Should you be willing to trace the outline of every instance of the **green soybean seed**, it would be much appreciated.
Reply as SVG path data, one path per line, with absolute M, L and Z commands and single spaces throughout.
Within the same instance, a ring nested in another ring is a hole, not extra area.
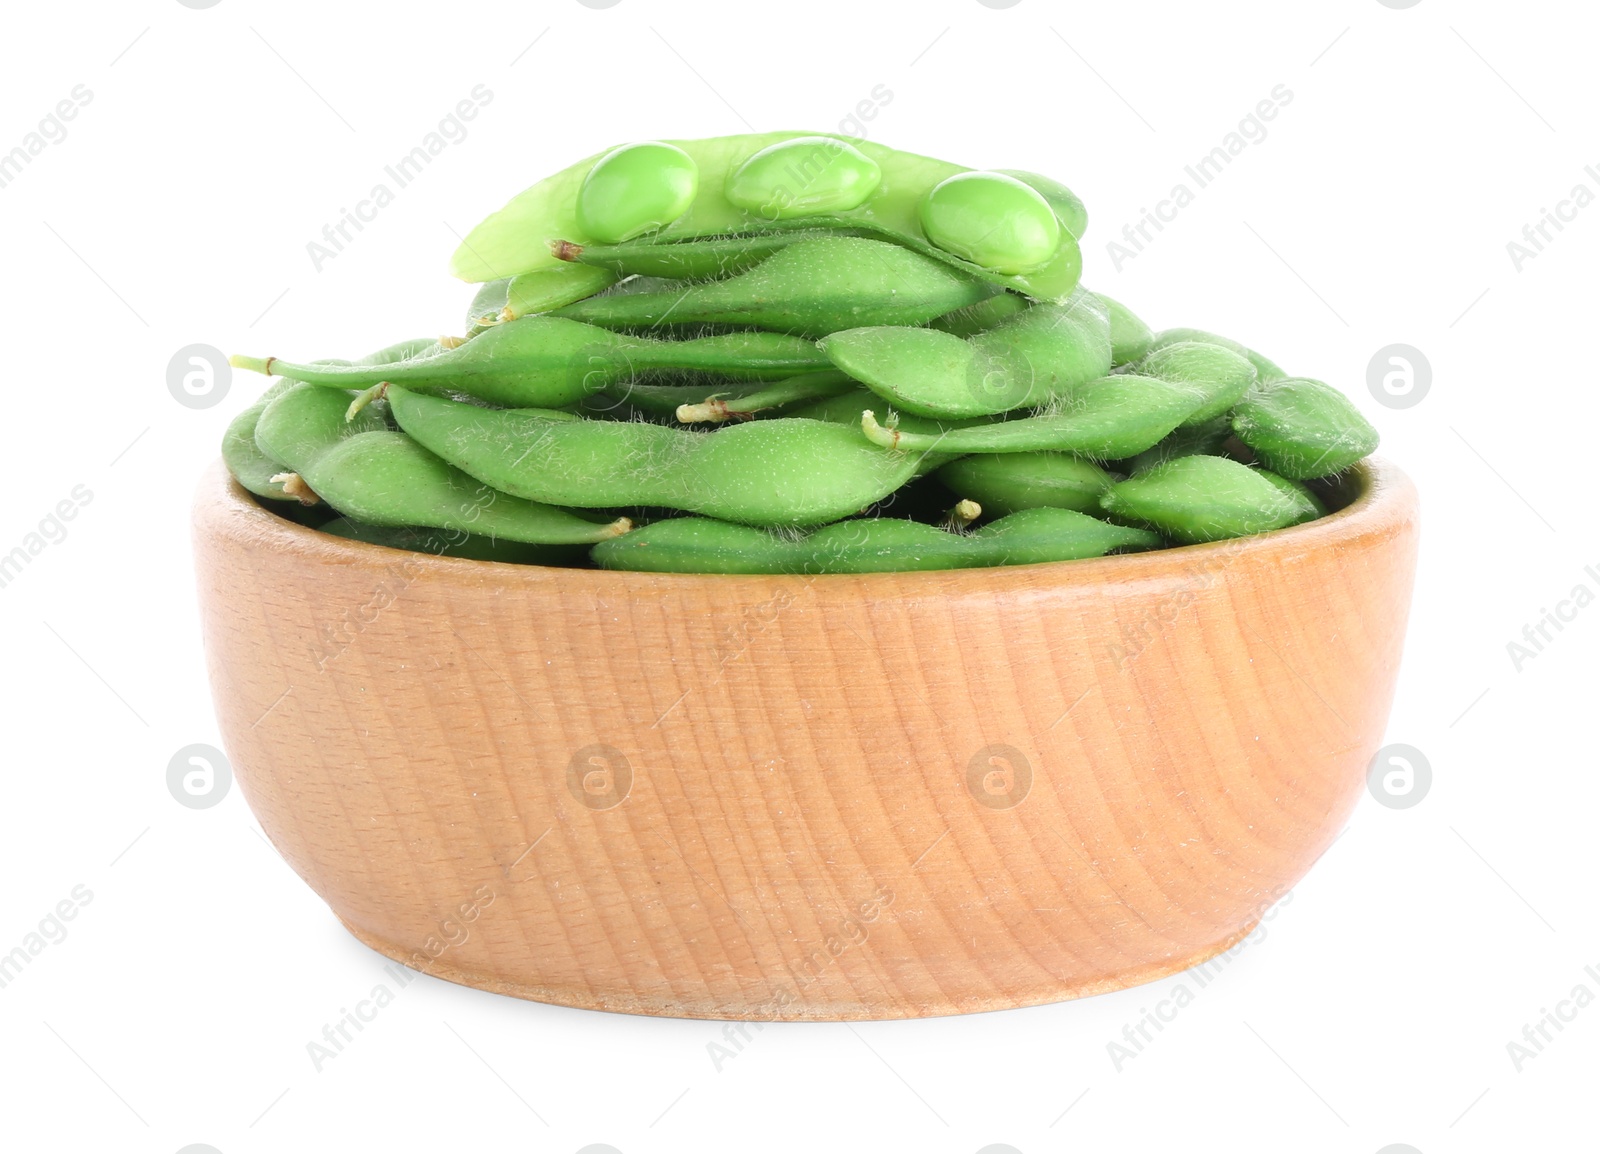
M 1063 305 L 1039 304 L 966 340 L 936 330 L 888 327 L 853 329 L 831 335 L 819 343 L 833 364 L 903 410 L 931 417 L 961 418 L 995 414 L 1045 404 L 1110 371 L 1111 355 L 1108 314 L 1102 301 L 1083 291 Z
M 452 349 L 441 349 L 384 366 L 299 364 L 274 358 L 233 357 L 232 366 L 338 388 L 363 388 L 388 381 L 416 389 L 454 390 L 496 404 L 520 407 L 562 408 L 617 382 L 650 370 L 695 370 L 748 379 L 776 379 L 833 366 L 813 342 L 795 336 L 761 332 L 736 333 L 676 342 L 622 336 L 608 330 L 559 317 L 535 316 L 500 324 Z
M 283 489 L 282 484 L 271 479 L 289 471 L 283 463 L 267 456 L 256 443 L 255 434 L 259 418 L 270 402 L 296 383 L 282 378 L 269 387 L 255 403 L 236 416 L 227 427 L 222 441 L 222 456 L 226 467 L 235 480 L 248 491 L 258 496 L 274 500 L 293 500 Z
M 1026 272 L 1044 263 L 1059 248 L 1062 226 L 1048 201 L 1035 190 L 1018 179 L 994 172 L 970 172 L 953 175 L 930 190 L 921 204 L 920 219 L 924 232 L 934 244 L 976 265 L 1010 276 Z
M 1142 550 L 1156 547 L 1161 541 L 1155 533 L 1113 524 L 1064 509 L 1042 508 L 1015 513 L 970 533 L 954 533 L 912 520 L 869 518 L 840 522 L 799 538 L 703 518 L 675 518 L 656 522 L 620 540 L 597 545 L 590 554 L 603 568 L 660 572 L 739 574 L 801 573 L 830 574 L 943 570 L 975 567 L 1040 563 L 1098 557 L 1115 550 Z
M 1303 500 L 1267 478 L 1262 472 L 1226 458 L 1197 455 L 1174 460 L 1114 485 L 1102 499 L 1102 508 L 1112 516 L 1148 525 L 1174 540 L 1186 543 L 1200 543 L 1250 535 L 1296 524 L 1317 515 Z
M 893 244 L 857 237 L 829 237 L 788 245 L 752 269 L 725 280 L 676 287 L 666 292 L 599 296 L 559 309 L 554 315 L 611 328 L 640 329 L 667 324 L 726 324 L 756 326 L 814 337 L 864 325 L 918 325 L 990 295 L 993 288 L 938 261 Z
M 1156 444 L 1186 418 L 1200 400 L 1191 388 L 1130 374 L 1105 377 L 1079 387 L 1058 411 L 928 434 L 881 426 L 872 411 L 863 412 L 862 429 L 869 439 L 885 448 L 956 454 L 1048 450 L 1071 452 L 1101 460 L 1128 458 Z
M 1226 413 L 1247 393 L 1256 380 L 1256 370 L 1246 357 L 1218 345 L 1195 342 L 1176 342 L 1154 350 L 1141 360 L 1133 370 L 1138 374 L 1194 387 L 1205 400 L 1186 420 L 1185 424 L 1198 425 L 1205 424 Z
M 1232 436 L 1231 414 L 1225 413 L 1209 421 L 1196 424 L 1187 422 L 1161 440 L 1158 444 L 1126 461 L 1122 467 L 1131 474 L 1140 474 L 1167 461 L 1190 455 L 1223 455 L 1228 442 Z
M 941 467 L 935 475 L 953 492 L 976 500 L 991 514 L 1004 515 L 1031 508 L 1061 508 L 1084 512 L 1099 512 L 1099 500 L 1117 478 L 1093 462 L 1067 453 L 1045 451 L 999 454 L 979 454 L 960 458 Z
M 1267 469 L 1289 479 L 1311 479 L 1339 473 L 1375 450 L 1379 441 L 1378 433 L 1343 393 L 1320 381 L 1304 378 L 1284 378 L 1256 387 L 1234 408 L 1233 429 Z
M 928 327 L 962 338 L 967 338 L 991 329 L 1025 311 L 1032 305 L 1028 299 L 1016 293 L 1001 291 L 977 303 L 954 310 L 930 322 Z
M 1077 240 L 1081 240 L 1087 229 L 1088 216 L 1085 204 L 1069 187 L 1050 177 L 1022 170 L 1002 169 L 997 171 L 1002 175 L 1017 179 L 1039 193 L 1052 208 L 1062 228 Z
M 836 371 L 806 374 L 761 386 L 753 390 L 717 393 L 701 401 L 680 404 L 675 411 L 676 419 L 685 424 L 712 422 L 719 423 L 732 419 L 745 419 L 770 409 L 842 395 L 857 388 L 857 383 L 845 374 Z
M 288 390 L 271 402 L 258 421 L 256 435 L 261 451 L 286 465 L 331 507 L 348 517 L 376 526 L 417 527 L 476 533 L 536 544 L 585 544 L 625 533 L 631 524 L 625 519 L 600 526 L 564 510 L 521 500 L 486 487 L 427 451 L 404 433 L 388 429 L 374 408 L 367 409 L 354 421 L 345 420 L 350 393 L 305 384 Z
M 621 146 L 602 156 L 588 171 L 576 196 L 576 219 L 585 237 L 605 243 L 620 243 L 660 229 L 682 216 L 694 201 L 698 187 L 698 165 L 683 149 L 664 142 L 650 141 Z
M 922 230 L 919 213 L 925 192 L 950 176 L 972 170 L 941 160 L 903 152 L 863 140 L 845 141 L 879 164 L 884 177 L 876 192 L 854 209 L 771 222 L 727 200 L 724 190 L 728 174 L 761 148 L 812 133 L 780 132 L 670 142 L 690 155 L 698 166 L 701 188 L 687 212 L 652 238 L 661 243 L 800 228 L 846 229 L 877 236 L 951 264 L 979 278 L 1040 300 L 1061 301 L 1076 287 L 1081 271 L 1081 253 L 1070 231 L 1061 228 L 1061 242 L 1042 266 L 1015 277 L 983 268 L 935 245 Z M 602 240 L 581 228 L 574 207 L 580 186 L 596 158 L 581 161 L 525 190 L 471 231 L 452 259 L 451 272 L 472 282 L 525 272 L 559 261 L 548 242 L 559 237 L 581 245 Z
M 883 173 L 879 165 L 852 145 L 833 137 L 807 136 L 784 140 L 759 150 L 730 172 L 723 189 L 729 203 L 771 221 L 855 209 L 877 190 Z
M 1153 348 L 1153 334 L 1147 325 L 1121 303 L 1103 294 L 1097 294 L 1107 307 L 1108 311 L 1112 349 L 1112 365 L 1117 368 L 1133 364 L 1146 356 Z
M 917 473 L 919 462 L 912 456 L 884 454 L 847 426 L 789 418 L 754 421 L 708 433 L 640 422 L 556 421 L 520 410 L 493 410 L 391 388 L 388 401 L 401 428 L 433 452 L 493 488 L 532 500 L 583 508 L 661 506 L 754 525 L 803 527 L 850 516 L 901 487 Z
M 798 242 L 834 234 L 820 230 L 796 231 L 658 243 L 639 241 L 618 245 L 587 245 L 565 240 L 551 241 L 551 251 L 559 260 L 593 266 L 621 276 L 644 276 L 683 280 L 714 280 L 729 277 L 754 267 L 780 250 Z

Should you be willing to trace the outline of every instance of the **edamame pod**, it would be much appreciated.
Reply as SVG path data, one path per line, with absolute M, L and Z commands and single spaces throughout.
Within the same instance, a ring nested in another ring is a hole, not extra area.
M 588 544 L 626 532 L 632 525 L 625 519 L 598 525 L 564 510 L 522 500 L 487 487 L 445 463 L 404 434 L 387 428 L 375 404 L 347 422 L 348 392 L 304 384 L 285 391 L 268 405 L 257 423 L 256 438 L 263 453 L 285 464 L 334 510 L 368 524 L 393 527 L 411 526 L 473 533 L 538 544 Z
M 518 410 L 495 410 L 391 388 L 388 401 L 401 428 L 437 455 L 497 490 L 552 504 L 594 508 L 661 506 L 754 525 L 803 527 L 848 517 L 893 492 L 917 474 L 917 458 L 882 453 L 849 427 L 818 421 L 788 418 L 754 421 L 707 433 L 639 422 L 560 421 Z
M 670 279 L 713 280 L 729 277 L 753 268 L 780 250 L 796 243 L 832 234 L 820 231 L 794 231 L 658 243 L 643 241 L 619 245 L 585 245 L 565 240 L 551 241 L 551 251 L 559 260 L 593 266 L 621 276 L 637 275 Z
M 674 412 L 681 423 L 722 422 L 732 419 L 747 418 L 765 410 L 842 395 L 859 387 L 853 379 L 840 372 L 819 372 L 799 376 L 760 387 L 750 391 L 718 393 L 698 402 L 680 404 Z
M 1104 377 L 1080 387 L 1059 411 L 928 434 L 881 426 L 871 411 L 863 412 L 862 428 L 870 440 L 887 448 L 955 454 L 1047 450 L 1065 451 L 1103 460 L 1127 458 L 1154 445 L 1183 421 L 1202 399 L 1188 387 L 1129 374 Z
M 256 443 L 255 434 L 259 418 L 270 402 L 296 383 L 286 379 L 280 379 L 272 384 L 255 403 L 236 416 L 227 427 L 222 443 L 222 456 L 226 467 L 235 480 L 248 491 L 258 496 L 273 500 L 293 500 L 273 478 L 288 471 L 283 463 L 267 456 Z
M 319 527 L 322 531 L 337 537 L 400 550 L 476 560 L 523 564 L 570 565 L 581 560 L 585 546 L 563 546 L 537 545 L 465 532 L 409 527 L 376 526 L 341 516 Z
M 1283 378 L 1255 388 L 1236 406 L 1233 417 L 1233 430 L 1267 469 L 1291 479 L 1310 479 L 1339 473 L 1377 449 L 1379 434 L 1345 395 L 1325 383 L 1307 378 Z
M 815 574 L 921 571 L 1062 561 L 1102 556 L 1112 551 L 1150 549 L 1161 543 L 1156 533 L 1114 524 L 1065 509 L 1041 508 L 1015 513 L 970 533 L 954 533 L 919 522 L 886 518 L 869 518 L 840 522 L 799 538 L 703 518 L 674 518 L 654 523 L 622 539 L 597 545 L 590 554 L 603 568 L 667 572 L 738 574 L 800 573 Z
M 1004 515 L 1031 508 L 1059 508 L 1098 514 L 1100 499 L 1117 478 L 1092 461 L 1061 452 L 1044 451 L 997 454 L 980 454 L 963 457 L 941 467 L 935 475 L 953 492 L 976 500 L 991 514 Z
M 955 310 L 930 322 L 928 327 L 962 338 L 972 337 L 1014 317 L 1031 307 L 1031 302 L 1019 294 L 1002 291 L 972 305 Z
M 1202 425 L 1227 413 L 1248 391 L 1256 380 L 1256 370 L 1247 358 L 1219 345 L 1196 342 L 1178 342 L 1155 349 L 1140 361 L 1133 371 L 1138 374 L 1194 387 L 1204 398 L 1203 403 L 1184 421 L 1186 425 Z
M 1128 460 L 1123 467 L 1131 474 L 1139 474 L 1167 461 L 1190 455 L 1222 455 L 1232 434 L 1231 414 L 1224 414 L 1209 421 L 1198 424 L 1186 423 L 1161 440 L 1158 444 Z
M 1300 523 L 1318 516 L 1314 502 L 1255 469 L 1222 457 L 1196 455 L 1170 461 L 1115 485 L 1102 497 L 1102 509 L 1114 516 L 1149 525 L 1169 537 L 1185 543 L 1200 543 L 1249 535 Z
M 1153 349 L 1153 334 L 1147 325 L 1121 303 L 1103 294 L 1097 294 L 1108 308 L 1113 367 L 1121 367 L 1133 364 L 1143 358 Z
M 991 295 L 992 287 L 939 262 L 893 244 L 863 238 L 827 237 L 786 246 L 751 270 L 724 280 L 674 287 L 667 292 L 598 296 L 558 309 L 554 315 L 611 328 L 638 329 L 689 323 L 735 324 L 815 336 L 866 325 L 918 325 Z
M 1149 351 L 1154 351 L 1165 346 L 1182 342 L 1197 342 L 1221 346 L 1247 358 L 1257 370 L 1257 379 L 1263 381 L 1280 379 L 1288 375 L 1267 357 L 1235 340 L 1199 329 L 1183 327 L 1178 327 L 1164 330 L 1154 336 Z
M 474 297 L 467 320 L 468 336 L 475 336 L 485 328 L 508 321 L 557 309 L 587 298 L 608 288 L 618 280 L 618 274 L 606 268 L 583 265 L 562 265 L 485 283 Z
M 1040 304 L 966 340 L 936 330 L 886 327 L 853 329 L 831 335 L 819 343 L 833 364 L 903 410 L 930 417 L 960 418 L 994 414 L 1045 404 L 1110 371 L 1111 353 L 1107 307 L 1094 295 L 1083 291 L 1063 306 Z
M 765 147 L 815 134 L 792 131 L 663 142 L 681 149 L 697 164 L 700 189 L 685 213 L 652 237 L 661 242 L 798 228 L 854 229 L 888 240 L 951 264 L 975 276 L 1040 300 L 1064 301 L 1078 284 L 1082 258 L 1068 222 L 1063 224 L 1056 250 L 1039 268 L 1012 276 L 979 267 L 937 247 L 924 232 L 919 214 L 924 194 L 948 177 L 973 170 L 947 162 L 900 151 L 868 141 L 831 136 L 824 139 L 855 148 L 878 165 L 883 177 L 876 191 L 857 207 L 774 222 L 729 201 L 724 190 L 729 175 Z M 461 279 L 476 281 L 531 271 L 557 261 L 548 244 L 559 237 L 583 245 L 602 240 L 580 226 L 577 210 L 578 193 L 600 155 L 580 161 L 530 187 L 473 229 L 454 255 L 450 270 Z M 793 193 L 802 197 L 807 190 L 806 165 L 799 164 Z
M 811 341 L 783 334 L 754 332 L 672 341 L 621 336 L 608 330 L 559 317 L 524 317 L 494 327 L 461 345 L 379 367 L 301 364 L 271 358 L 232 357 L 234 367 L 340 388 L 363 388 L 387 381 L 416 389 L 453 390 L 497 404 L 519 407 L 561 408 L 642 371 L 658 369 L 697 370 L 752 379 L 780 378 L 832 365 Z

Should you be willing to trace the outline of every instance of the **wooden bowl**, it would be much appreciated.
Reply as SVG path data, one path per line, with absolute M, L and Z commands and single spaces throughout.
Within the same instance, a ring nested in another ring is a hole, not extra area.
M 1127 987 L 1189 968 L 1238 942 L 1329 846 L 1357 800 L 1386 724 L 1410 599 L 1418 532 L 1415 490 L 1400 472 L 1380 462 L 1357 469 L 1351 505 L 1318 522 L 1245 540 L 1097 560 L 966 571 L 821 577 L 660 575 L 519 566 L 418 555 L 335 538 L 280 519 L 214 469 L 201 486 L 194 524 L 204 631 L 221 730 L 237 778 L 268 838 L 357 938 L 381 953 L 446 980 L 545 1002 L 634 1013 L 705 1018 L 834 1020 L 915 1017 L 1028 1006 Z

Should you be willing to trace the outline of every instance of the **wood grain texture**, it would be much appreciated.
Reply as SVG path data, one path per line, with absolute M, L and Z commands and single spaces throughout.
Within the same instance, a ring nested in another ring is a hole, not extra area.
M 421 556 L 334 538 L 279 520 L 214 468 L 199 489 L 195 539 L 208 662 L 225 744 L 242 790 L 273 844 L 353 932 L 375 950 L 452 981 L 559 1004 L 659 1015 L 828 1020 L 927 1016 L 1039 1004 L 1124 987 L 1185 969 L 1239 940 L 1330 844 L 1356 802 L 1386 722 L 1408 613 L 1418 531 L 1414 488 L 1392 466 L 1365 464 L 1357 501 L 1329 519 L 1254 539 L 1090 561 L 983 570 L 816 578 L 656 575 L 523 567 Z

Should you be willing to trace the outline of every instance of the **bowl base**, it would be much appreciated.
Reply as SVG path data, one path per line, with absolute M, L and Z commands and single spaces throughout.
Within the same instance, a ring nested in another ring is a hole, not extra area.
M 1014 1009 L 1057 1003 L 1138 986 L 1188 971 L 1229 951 L 1250 935 L 1259 923 L 1259 918 L 1222 941 L 1180 957 L 1137 966 L 1089 980 L 1021 991 L 1014 997 L 978 997 L 962 1000 L 875 1006 L 858 1002 L 838 1003 L 795 1002 L 774 1013 L 773 1001 L 694 1001 L 644 997 L 625 991 L 599 995 L 587 990 L 530 985 L 433 961 L 425 967 L 416 965 L 417 950 L 386 941 L 339 919 L 341 925 L 364 946 L 419 973 L 466 987 L 557 1006 L 648 1016 L 704 1020 L 845 1022 L 925 1018 Z

